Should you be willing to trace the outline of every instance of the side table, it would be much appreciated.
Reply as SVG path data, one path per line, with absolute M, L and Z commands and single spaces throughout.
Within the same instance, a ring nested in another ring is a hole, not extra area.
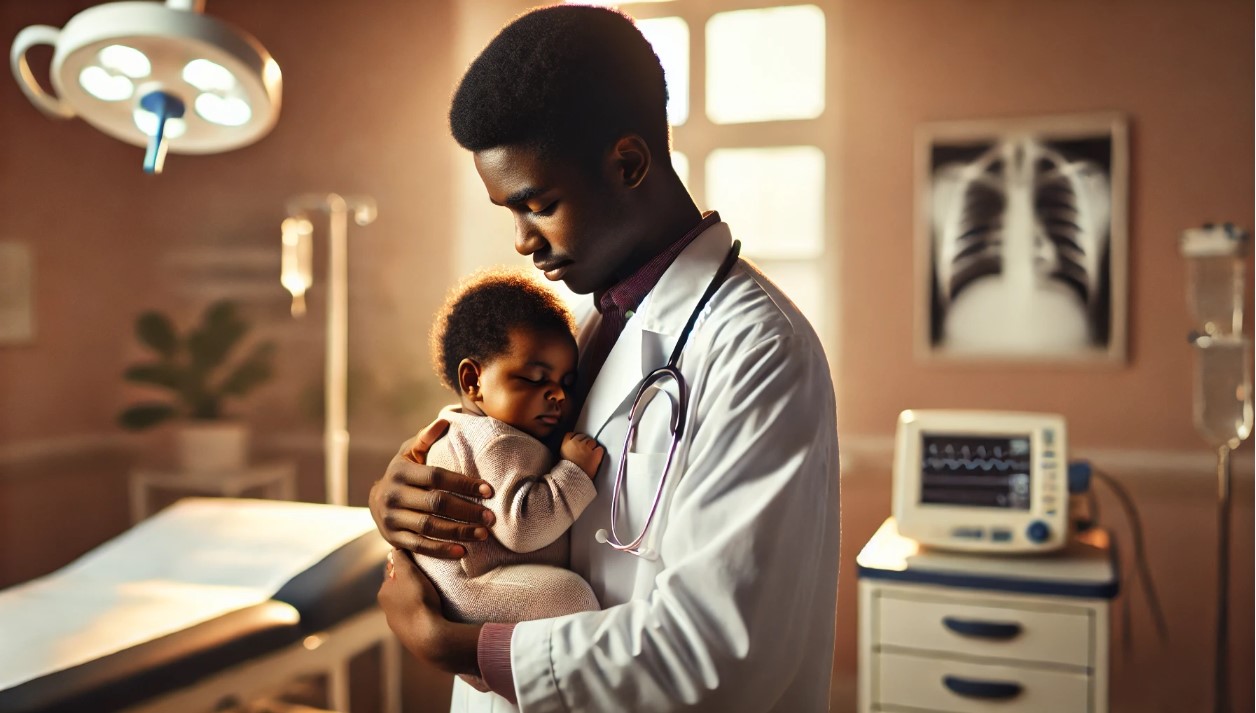
M 138 468 L 131 471 L 129 477 L 130 511 L 133 525 L 150 515 L 150 490 L 154 488 L 181 491 L 193 494 L 239 497 L 246 491 L 259 487 L 270 499 L 287 500 L 296 500 L 296 463 L 288 461 L 273 461 L 245 466 L 239 469 L 207 472 L 184 471 L 170 469 Z

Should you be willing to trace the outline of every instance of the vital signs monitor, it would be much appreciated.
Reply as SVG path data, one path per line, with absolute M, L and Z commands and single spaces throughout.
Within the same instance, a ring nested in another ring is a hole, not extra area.
M 1067 502 L 1068 494 L 1066 425 L 1063 416 L 1048 414 L 939 410 L 907 410 L 900 415 L 896 436 L 893 477 L 893 511 L 899 533 L 926 545 L 949 549 L 1009 553 L 1053 550 L 1064 546 L 1068 535 Z

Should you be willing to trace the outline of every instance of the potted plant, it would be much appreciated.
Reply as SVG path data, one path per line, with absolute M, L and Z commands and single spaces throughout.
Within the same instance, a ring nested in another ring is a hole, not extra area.
M 146 311 L 137 318 L 135 331 L 140 342 L 154 353 L 155 359 L 130 366 L 124 373 L 126 380 L 169 390 L 174 401 L 145 401 L 128 406 L 118 416 L 119 424 L 128 430 L 143 430 L 172 419 L 180 420 L 176 435 L 181 466 L 186 470 L 213 471 L 243 467 L 247 462 L 248 433 L 247 426 L 224 416 L 224 401 L 231 397 L 242 397 L 272 377 L 273 342 L 258 343 L 244 358 L 230 359 L 232 352 L 249 329 L 231 301 L 219 301 L 206 308 L 200 323 L 181 335 L 169 317 L 157 311 Z

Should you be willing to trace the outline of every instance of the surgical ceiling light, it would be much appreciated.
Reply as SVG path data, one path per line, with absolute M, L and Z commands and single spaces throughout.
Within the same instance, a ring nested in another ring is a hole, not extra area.
M 227 23 L 203 14 L 204 0 L 168 0 L 164 3 L 143 1 L 110 2 L 83 10 L 60 29 L 44 25 L 29 26 L 18 33 L 10 50 L 11 67 L 21 89 L 35 106 L 50 116 L 65 119 L 78 116 L 101 131 L 123 141 L 146 148 L 144 170 L 160 174 L 167 152 L 194 154 L 220 153 L 248 145 L 267 135 L 278 119 L 283 84 L 279 66 L 255 38 Z M 31 47 L 42 44 L 54 46 L 50 76 L 55 95 L 45 92 L 36 79 L 25 57 Z

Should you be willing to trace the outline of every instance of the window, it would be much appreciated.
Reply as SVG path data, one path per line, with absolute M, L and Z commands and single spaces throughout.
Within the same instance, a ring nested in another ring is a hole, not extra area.
M 717 12 L 708 0 L 673 0 L 666 2 L 609 2 L 634 18 L 663 64 L 669 91 L 668 116 L 673 132 L 673 165 L 701 208 L 718 210 L 743 244 L 743 252 L 791 297 L 812 322 L 832 355 L 837 353 L 832 323 L 837 293 L 833 280 L 825 278 L 834 273 L 831 165 L 836 138 L 831 117 L 831 93 L 826 65 L 828 26 L 823 8 L 811 3 L 780 4 L 727 0 Z

